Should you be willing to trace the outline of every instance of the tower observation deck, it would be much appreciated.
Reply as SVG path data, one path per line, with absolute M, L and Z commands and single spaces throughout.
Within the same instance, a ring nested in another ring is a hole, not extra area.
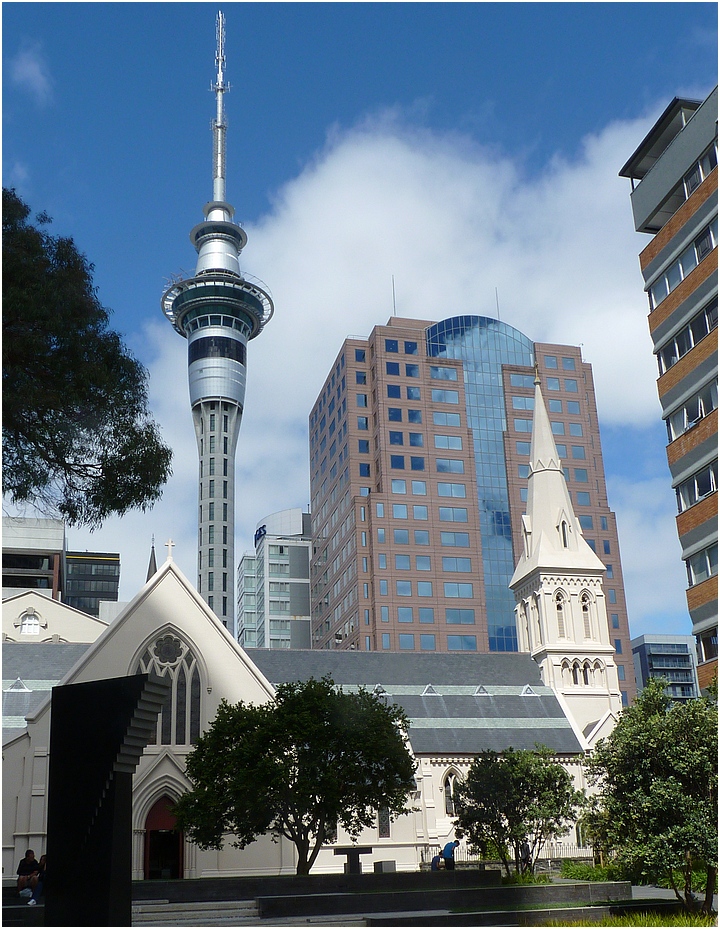
M 187 340 L 190 401 L 199 455 L 198 498 L 198 592 L 234 636 L 234 567 L 235 455 L 245 398 L 247 343 L 259 334 L 273 315 L 273 300 L 263 288 L 245 279 L 240 270 L 239 255 L 247 240 L 246 232 L 233 220 L 234 209 L 225 199 L 226 169 L 226 125 L 223 98 L 230 86 L 225 82 L 225 21 L 221 11 L 217 18 L 216 79 L 211 88 L 215 95 L 216 114 L 212 124 L 213 144 L 213 199 L 204 206 L 205 219 L 191 230 L 190 238 L 198 254 L 195 276 L 172 284 L 162 296 L 162 310 L 177 332 Z

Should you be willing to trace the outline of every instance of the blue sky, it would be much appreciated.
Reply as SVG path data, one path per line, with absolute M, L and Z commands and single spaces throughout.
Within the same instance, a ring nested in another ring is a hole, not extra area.
M 250 348 L 247 404 L 238 454 L 236 555 L 250 546 L 255 524 L 270 512 L 308 503 L 307 414 L 345 335 L 364 335 L 390 315 L 393 274 L 400 315 L 437 319 L 467 313 L 494 315 L 497 286 L 502 318 L 535 339 L 580 344 L 595 373 L 610 504 L 617 511 L 632 632 L 690 632 L 668 474 L 638 256 L 646 238 L 633 231 L 628 182 L 616 174 L 673 95 L 704 98 L 717 81 L 717 6 L 691 3 L 228 3 L 223 6 L 227 21 L 228 196 L 249 236 L 242 267 L 266 282 L 276 301 L 276 316 Z M 3 14 L 3 182 L 54 219 L 54 231 L 71 235 L 94 264 L 99 297 L 114 313 L 113 322 L 149 370 L 153 409 L 176 453 L 174 476 L 155 511 L 109 522 L 100 532 L 69 531 L 70 546 L 121 551 L 123 562 L 122 597 L 130 598 L 144 581 L 150 538 L 176 540 L 175 558 L 191 579 L 195 575 L 195 450 L 187 398 L 184 343 L 161 316 L 159 300 L 168 276 L 195 267 L 188 234 L 211 195 L 211 135 L 216 3 L 4 3 Z

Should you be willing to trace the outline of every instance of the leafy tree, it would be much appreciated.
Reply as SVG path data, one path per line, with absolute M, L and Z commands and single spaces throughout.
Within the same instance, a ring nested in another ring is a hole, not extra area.
M 473 845 L 482 848 L 491 842 L 498 850 L 506 872 L 510 877 L 510 856 L 514 859 L 516 873 L 520 870 L 521 847 L 526 840 L 530 848 L 530 867 L 532 871 L 544 842 L 564 834 L 584 799 L 582 793 L 574 790 L 572 779 L 563 766 L 552 761 L 553 752 L 539 745 L 535 751 L 510 749 L 501 754 L 491 751 L 481 752 L 473 762 L 465 778 L 456 780 L 455 801 L 458 836 L 467 835 Z
M 675 704 L 665 693 L 666 680 L 651 680 L 632 706 L 624 710 L 612 734 L 599 743 L 587 763 L 589 777 L 599 791 L 594 799 L 591 828 L 605 849 L 615 850 L 617 861 L 626 868 L 651 880 L 665 879 L 689 910 L 697 906 L 691 890 L 693 869 L 704 870 L 706 877 L 705 912 L 710 913 L 717 874 L 718 848 L 718 722 L 717 703 L 705 698 Z
M 31 210 L 12 189 L 3 189 L 3 426 L 3 491 L 13 503 L 31 503 L 47 515 L 65 517 L 69 523 L 98 527 L 108 516 L 136 508 L 145 509 L 161 497 L 161 488 L 170 475 L 171 451 L 161 440 L 157 426 L 147 411 L 147 371 L 128 352 L 119 335 L 108 328 L 109 312 L 99 303 L 92 277 L 93 267 L 70 238 L 52 236 L 43 228 L 50 221 L 44 213 L 37 216 L 35 226 L 27 220 Z
M 202 848 L 221 848 L 226 834 L 233 833 L 233 846 L 243 849 L 261 835 L 269 832 L 275 842 L 282 835 L 295 844 L 298 853 L 297 874 L 308 874 L 323 844 L 335 833 L 338 822 L 356 839 L 363 827 L 373 825 L 377 808 L 386 807 L 395 816 L 405 810 L 409 793 L 416 789 L 414 777 L 415 763 L 405 744 L 408 722 L 402 710 L 363 690 L 345 694 L 327 678 L 278 685 L 275 700 L 262 706 L 221 703 L 216 718 L 187 758 L 187 774 L 193 788 L 181 798 L 175 808 L 178 824 Z

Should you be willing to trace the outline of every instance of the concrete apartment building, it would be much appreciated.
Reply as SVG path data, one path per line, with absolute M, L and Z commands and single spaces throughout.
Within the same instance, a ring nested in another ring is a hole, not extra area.
M 717 246 L 718 224 L 717 177 L 717 87 L 704 102 L 674 98 L 619 174 L 632 180 L 631 198 L 635 229 L 653 237 L 640 254 L 640 263 L 650 304 L 649 325 L 659 369 L 658 392 L 668 433 L 667 456 L 678 506 L 677 530 L 688 575 L 687 601 L 698 651 L 698 678 L 704 689 L 717 673 L 717 313 Z
M 466 316 L 436 322 L 392 317 L 386 326 L 375 326 L 368 339 L 352 337 L 344 342 L 314 406 L 309 419 L 313 526 L 311 593 L 313 647 L 376 650 L 499 652 L 518 650 L 513 593 L 507 588 L 522 548 L 522 518 L 527 497 L 536 359 L 566 480 L 586 539 L 605 565 L 609 631 L 626 684 L 623 700 L 634 696 L 631 649 L 615 518 L 608 506 L 591 369 L 577 347 L 535 343 L 509 325 L 487 317 Z
M 254 536 L 255 552 L 243 555 L 238 568 L 238 641 L 243 647 L 288 648 L 311 648 L 310 621 L 309 571 L 311 542 L 310 531 L 311 515 L 298 508 L 291 508 L 269 515 L 258 523 Z

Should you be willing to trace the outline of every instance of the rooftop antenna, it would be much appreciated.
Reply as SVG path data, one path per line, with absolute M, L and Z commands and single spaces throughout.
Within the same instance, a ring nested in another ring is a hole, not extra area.
M 499 321 L 500 319 L 500 313 L 499 304 L 498 289 L 496 286 L 495 289 L 496 305 L 497 317 Z
M 217 70 L 216 81 L 212 87 L 216 97 L 216 116 L 213 122 L 214 147 L 213 156 L 213 201 L 225 202 L 226 191 L 225 187 L 226 173 L 226 133 L 227 125 L 225 121 L 224 112 L 223 94 L 230 89 L 230 85 L 225 83 L 224 77 L 225 59 L 225 17 L 221 11 L 217 13 L 216 28 L 216 54 L 215 58 Z
M 396 303 L 395 284 L 395 280 L 394 275 L 391 275 L 392 287 L 392 292 L 393 312 L 393 316 L 397 316 L 396 309 Z

